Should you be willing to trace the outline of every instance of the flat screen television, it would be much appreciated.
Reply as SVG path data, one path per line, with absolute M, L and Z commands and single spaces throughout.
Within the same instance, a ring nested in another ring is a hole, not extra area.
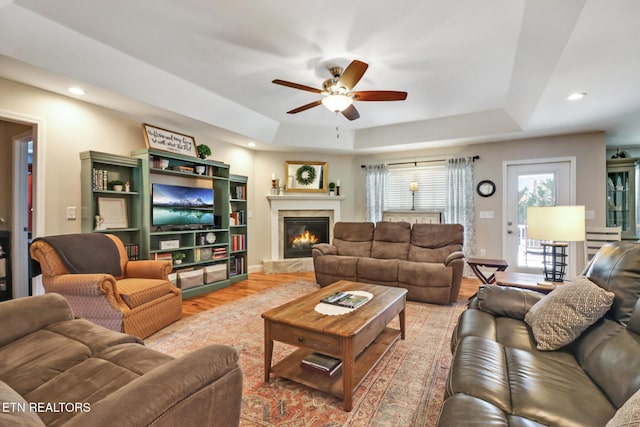
M 160 184 L 154 183 L 152 186 L 152 225 L 160 227 L 162 226 L 185 227 L 197 225 L 214 225 L 214 190 L 211 188 L 205 188 Z

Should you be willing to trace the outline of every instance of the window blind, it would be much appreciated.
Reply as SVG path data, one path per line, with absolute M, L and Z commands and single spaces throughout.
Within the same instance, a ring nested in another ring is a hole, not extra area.
M 386 209 L 393 210 L 402 210 L 411 209 L 412 205 L 412 195 L 409 189 L 411 182 L 418 182 L 418 189 L 415 193 L 415 208 L 422 210 L 435 210 L 444 211 L 446 204 L 446 164 L 433 165 L 414 167 L 392 168 L 389 169 L 387 180 L 387 192 Z

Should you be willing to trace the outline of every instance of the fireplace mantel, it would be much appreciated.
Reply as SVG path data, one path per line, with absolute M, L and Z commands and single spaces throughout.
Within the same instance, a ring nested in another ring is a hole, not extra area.
M 332 211 L 332 221 L 335 222 L 340 221 L 340 213 L 341 201 L 345 199 L 345 196 L 316 195 L 310 194 L 290 195 L 270 195 L 266 196 L 269 201 L 271 210 L 271 256 L 272 260 L 277 260 L 282 258 L 279 245 L 280 244 L 279 215 L 279 211 Z M 331 232 L 332 234 L 333 223 L 331 223 Z
M 340 201 L 345 199 L 345 196 L 338 196 L 316 195 L 304 194 L 302 195 L 271 195 L 267 196 L 268 200 L 273 201 L 316 201 L 320 200 L 325 201 Z

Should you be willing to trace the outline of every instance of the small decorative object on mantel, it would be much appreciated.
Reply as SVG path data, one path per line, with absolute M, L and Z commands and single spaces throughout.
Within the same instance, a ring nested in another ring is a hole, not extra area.
M 148 148 L 156 149 L 193 157 L 197 157 L 196 150 L 196 145 L 194 137 L 184 135 L 179 133 L 156 127 L 143 123 L 142 125 L 146 144 Z
M 277 183 L 278 181 L 275 173 L 272 173 L 271 178 L 271 195 L 278 195 L 278 188 Z
M 340 196 L 340 180 L 337 180 L 336 185 L 336 195 L 339 196 Z
M 198 145 L 197 146 L 197 151 L 198 155 L 201 159 L 205 159 L 212 154 L 210 147 L 204 144 L 200 144 Z
M 330 182 L 329 185 L 329 194 L 330 196 L 334 196 L 335 194 L 336 184 L 334 182 Z
M 289 192 L 327 192 L 327 162 L 297 161 L 285 161 L 285 176 L 287 177 L 285 185 L 285 190 Z

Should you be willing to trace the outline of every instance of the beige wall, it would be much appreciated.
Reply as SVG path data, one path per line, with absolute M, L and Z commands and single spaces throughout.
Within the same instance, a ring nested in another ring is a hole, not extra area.
M 604 225 L 605 146 L 603 133 L 551 137 L 511 142 L 498 142 L 435 150 L 425 150 L 375 156 L 324 154 L 300 151 L 282 152 L 256 151 L 218 141 L 209 141 L 184 129 L 174 129 L 194 136 L 198 143 L 205 143 L 213 149 L 212 158 L 231 164 L 231 173 L 249 176 L 249 266 L 257 266 L 270 255 L 269 203 L 266 197 L 269 193 L 271 174 L 275 172 L 282 179 L 285 160 L 328 161 L 329 180 L 341 180 L 341 193 L 347 197 L 342 203 L 342 219 L 348 221 L 364 220 L 364 172 L 359 165 L 397 159 L 411 160 L 424 157 L 458 155 L 462 156 L 479 155 L 475 176 L 476 182 L 483 179 L 492 179 L 498 186 L 498 194 L 488 199 L 476 198 L 477 210 L 495 210 L 495 220 L 478 220 L 478 248 L 485 248 L 488 256 L 502 256 L 501 236 L 502 230 L 502 163 L 507 160 L 572 156 L 577 157 L 577 202 L 596 212 L 595 224 Z M 94 150 L 126 155 L 145 146 L 140 125 L 141 121 L 103 108 L 0 78 L 0 119 L 3 112 L 30 117 L 43 123 L 42 136 L 41 169 L 44 173 L 45 209 L 46 213 L 43 230 L 38 230 L 38 235 L 80 232 L 80 220 L 69 221 L 64 218 L 67 206 L 80 207 L 80 168 L 79 151 Z

